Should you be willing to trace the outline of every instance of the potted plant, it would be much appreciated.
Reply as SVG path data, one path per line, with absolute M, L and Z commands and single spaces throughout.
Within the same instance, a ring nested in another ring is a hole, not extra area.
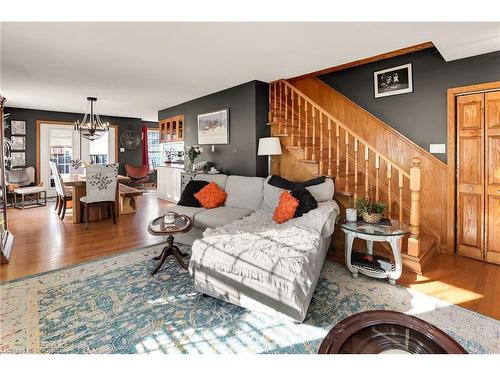
M 188 164 L 186 170 L 189 172 L 193 172 L 194 167 L 194 163 L 196 159 L 201 153 L 201 151 L 200 146 L 196 145 L 194 146 L 190 146 L 185 148 L 184 153 L 184 155 L 188 157 Z
M 358 215 L 366 222 L 371 223 L 377 223 L 381 220 L 385 208 L 385 204 L 381 202 L 373 201 L 367 198 L 358 198 L 355 203 Z

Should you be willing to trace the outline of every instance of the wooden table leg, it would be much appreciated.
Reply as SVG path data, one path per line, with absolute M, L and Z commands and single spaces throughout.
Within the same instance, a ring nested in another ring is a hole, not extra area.
M 85 196 L 86 192 L 86 188 L 85 185 L 75 185 L 73 188 L 72 200 L 73 208 L 73 222 L 74 224 L 81 223 L 82 221 L 82 206 L 80 200 L 81 197 Z
M 120 198 L 119 183 L 117 183 L 116 190 L 114 206 L 116 220 L 117 224 L 119 222 L 120 214 Z

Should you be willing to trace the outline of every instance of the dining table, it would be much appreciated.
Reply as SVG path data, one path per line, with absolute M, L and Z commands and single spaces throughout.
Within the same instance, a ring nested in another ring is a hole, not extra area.
M 83 210 L 80 198 L 86 195 L 86 178 L 85 174 L 61 174 L 62 179 L 65 186 L 72 187 L 73 224 L 83 223 Z M 119 193 L 120 195 L 119 189 L 120 183 L 126 184 L 130 181 L 130 177 L 119 175 L 117 177 L 117 183 L 115 201 L 114 207 L 116 220 L 118 221 L 120 216 Z M 99 208 L 94 208 L 90 210 L 89 217 L 89 221 L 102 220 L 110 218 L 108 210 L 103 210 Z

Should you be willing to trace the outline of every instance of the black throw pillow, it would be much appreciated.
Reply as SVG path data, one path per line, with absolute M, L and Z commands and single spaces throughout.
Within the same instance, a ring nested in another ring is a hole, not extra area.
M 181 195 L 180 199 L 177 204 L 181 206 L 198 207 L 202 207 L 201 203 L 195 198 L 194 194 L 198 193 L 202 188 L 209 184 L 209 182 L 200 180 L 190 180 Z
M 318 204 L 316 200 L 308 190 L 303 187 L 299 187 L 291 191 L 291 195 L 299 201 L 299 204 L 294 215 L 294 218 L 300 217 L 310 211 L 317 208 Z
M 292 190 L 296 189 L 300 187 L 307 187 L 311 186 L 318 185 L 325 182 L 326 178 L 327 177 L 323 176 L 318 177 L 302 182 L 298 182 L 290 181 L 282 177 L 276 175 L 272 175 L 268 181 L 268 184 L 279 188 L 288 190 Z

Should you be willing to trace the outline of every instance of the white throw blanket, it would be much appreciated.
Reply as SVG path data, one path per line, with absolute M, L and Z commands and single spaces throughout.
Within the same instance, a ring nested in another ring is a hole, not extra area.
M 321 232 L 324 224 L 333 212 L 338 213 L 338 206 L 334 204 L 320 204 L 318 208 L 299 218 L 288 221 L 282 224 L 275 223 L 272 219 L 272 213 L 269 209 L 263 208 L 249 216 L 222 227 L 205 230 L 201 239 L 195 241 L 192 247 L 192 255 L 189 266 L 191 274 L 195 273 L 196 265 L 223 273 L 236 275 L 272 285 L 288 295 L 303 298 L 311 287 L 314 278 L 313 267 L 319 251 Z

